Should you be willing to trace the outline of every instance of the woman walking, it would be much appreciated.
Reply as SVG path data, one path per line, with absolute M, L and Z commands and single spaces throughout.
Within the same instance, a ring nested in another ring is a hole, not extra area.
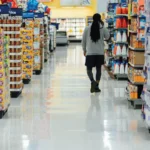
M 104 27 L 104 23 L 101 19 L 101 15 L 99 14 L 95 14 L 93 17 L 93 22 L 91 26 L 86 27 L 83 35 L 82 43 L 82 47 L 84 52 L 84 56 L 86 56 L 86 62 L 85 64 L 87 68 L 87 73 L 89 78 L 91 82 L 91 93 L 97 92 L 101 92 L 100 88 L 99 90 L 99 85 L 101 77 L 101 67 L 104 63 L 104 39 L 109 39 L 110 35 L 108 30 Z M 96 67 L 96 82 L 94 79 L 92 71 L 93 67 Z

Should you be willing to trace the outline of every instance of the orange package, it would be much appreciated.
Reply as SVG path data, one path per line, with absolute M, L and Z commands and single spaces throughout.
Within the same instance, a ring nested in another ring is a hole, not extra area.
M 122 25 L 121 21 L 121 18 L 117 18 L 116 21 L 116 28 L 121 28 L 121 23 Z
M 122 14 L 122 9 L 119 5 L 116 9 L 116 14 Z

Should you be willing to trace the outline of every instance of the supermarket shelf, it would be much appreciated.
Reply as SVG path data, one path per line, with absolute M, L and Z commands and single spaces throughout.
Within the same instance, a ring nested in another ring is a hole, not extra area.
M 22 79 L 21 81 L 17 82 L 19 81 L 10 82 L 10 84 L 22 84 Z
M 9 46 L 9 48 L 22 48 L 22 45 L 12 45 L 14 46 Z
M 132 81 L 128 76 L 128 78 L 130 82 L 131 83 L 135 85 L 144 85 L 144 82 L 136 82 Z
M 21 27 L 21 24 L 0 24 L 0 27 Z
M 114 28 L 114 30 L 128 30 L 128 28 Z
M 115 17 L 128 17 L 128 14 L 117 14 L 115 15 L 113 16 Z
M 129 30 L 129 33 L 133 33 L 137 34 L 137 31 L 135 31 Z
M 23 68 L 19 67 L 10 67 L 10 70 L 21 70 Z
M 33 74 L 38 75 L 40 75 L 42 72 L 42 70 L 33 70 Z
M 144 119 L 145 126 L 148 130 L 150 134 L 150 127 L 146 121 Z M 143 119 L 143 118 L 142 117 L 142 119 Z
M 22 88 L 18 89 L 10 89 L 11 92 L 18 92 L 22 91 Z
M 135 65 L 130 62 L 129 63 L 132 67 L 143 68 L 144 65 Z
M 18 56 L 22 55 L 22 51 L 21 53 L 9 53 L 9 55 L 14 55 Z
M 145 51 L 145 49 L 143 48 L 134 48 L 131 46 L 129 46 L 129 49 L 136 51 Z
M 127 55 L 113 55 L 113 59 L 114 58 L 126 57 L 127 59 Z
M 130 17 L 137 17 L 139 15 L 135 14 L 131 14 Z
M 20 34 L 20 31 L 4 31 L 4 34 Z
M 2 119 L 7 112 L 10 105 L 9 103 L 5 110 L 0 110 L 0 119 Z
M 10 60 L 10 63 L 17 63 L 22 62 L 22 59 L 18 60 Z
M 127 98 L 128 101 L 131 102 L 131 103 L 133 106 L 135 110 L 137 107 L 137 106 L 141 106 L 142 107 L 142 105 L 145 103 L 141 100 L 143 99 L 133 99 Z M 141 109 L 141 108 L 140 108 L 140 109 Z
M 22 73 L 20 74 L 10 74 L 10 77 L 22 77 Z
M 109 28 L 114 28 L 113 24 L 112 26 L 109 26 L 106 28 L 111 29 Z
M 127 74 L 113 74 L 115 75 L 117 79 L 128 79 L 128 78 Z
M 10 89 L 10 92 L 11 98 L 15 98 L 20 97 L 18 96 L 22 93 L 22 89 L 24 88 L 19 88 L 21 89 Z
M 19 38 L 10 38 L 10 41 L 21 41 L 21 39 Z
M 143 103 L 143 102 L 141 98 L 137 99 L 132 99 L 128 98 L 129 101 L 141 101 L 142 105 Z
M 113 43 L 118 44 L 128 44 L 128 42 L 122 42 L 116 41 Z
M 69 38 L 69 41 L 81 41 L 82 39 L 73 38 Z
M 25 84 L 29 84 L 31 81 L 31 79 L 23 79 L 23 83 Z

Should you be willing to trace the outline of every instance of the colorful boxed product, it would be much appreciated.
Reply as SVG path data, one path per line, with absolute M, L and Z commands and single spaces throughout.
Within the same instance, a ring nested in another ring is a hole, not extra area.
M 21 30 L 22 43 L 23 57 L 22 56 L 23 62 L 23 66 L 22 64 L 23 71 L 22 78 L 25 79 L 31 79 L 33 71 L 33 28 L 30 28 L 34 26 L 34 25 L 33 21 L 28 21 L 27 19 L 25 28 Z

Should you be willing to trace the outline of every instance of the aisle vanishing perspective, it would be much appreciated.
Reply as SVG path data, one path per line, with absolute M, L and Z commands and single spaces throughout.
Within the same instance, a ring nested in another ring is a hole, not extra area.
M 89 94 L 90 83 L 86 75 L 86 70 L 84 64 L 84 58 L 82 53 L 81 44 L 72 44 L 68 47 L 58 47 L 55 53 L 50 56 L 50 61 L 46 64 L 42 75 L 33 77 L 31 84 L 25 86 L 22 95 L 17 99 L 11 99 L 11 106 L 8 113 L 0 122 L 0 142 L 1 150 L 147 150 L 150 144 L 150 137 L 140 116 L 140 111 L 131 109 L 126 100 L 124 89 L 126 85 L 126 81 L 117 81 L 110 79 L 104 70 L 101 85 L 102 93 L 94 95 Z

